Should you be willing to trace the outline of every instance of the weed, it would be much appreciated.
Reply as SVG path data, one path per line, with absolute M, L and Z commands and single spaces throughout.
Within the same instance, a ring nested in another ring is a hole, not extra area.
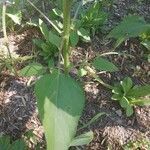
M 124 80 L 120 82 L 121 83 L 115 86 L 114 87 L 112 91 L 113 94 L 112 99 L 119 102 L 120 105 L 124 110 L 125 108 L 126 114 L 128 117 L 132 115 L 134 113 L 133 108 L 133 106 L 140 105 L 138 106 L 150 105 L 150 99 L 141 98 L 147 95 L 149 95 L 150 91 L 150 85 L 140 86 L 133 86 L 133 82 L 132 82 L 131 78 L 127 77 L 125 78 L 124 79 Z

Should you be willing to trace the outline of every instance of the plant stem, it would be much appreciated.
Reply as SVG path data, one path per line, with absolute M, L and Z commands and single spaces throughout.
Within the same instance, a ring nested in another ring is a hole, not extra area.
M 31 3 L 30 4 L 35 10 L 39 12 L 41 16 L 47 20 L 54 28 L 60 35 L 61 33 L 61 31 L 50 19 L 41 11 L 29 0 L 26 0 L 29 2 L 27 3 Z
M 113 89 L 113 86 L 110 85 L 106 83 L 98 77 L 96 73 L 91 67 L 87 66 L 85 68 L 86 70 L 90 75 L 92 77 L 98 82 L 104 86 L 105 87 L 111 90 Z
M 68 74 L 69 64 L 70 66 L 69 57 L 69 52 L 70 46 L 69 42 L 70 30 L 71 16 L 70 18 L 71 8 L 72 0 L 63 0 L 63 17 L 64 15 L 63 22 L 63 43 L 62 52 L 64 60 L 64 69 L 66 74 Z
M 7 6 L 6 2 L 3 2 L 2 18 L 3 33 L 4 35 L 4 45 L 6 46 L 8 53 L 11 63 L 12 66 L 14 71 L 15 76 L 17 76 L 17 71 L 15 67 L 13 59 L 11 55 L 10 49 L 9 48 L 9 44 L 7 35 L 6 26 L 6 6 L 7 8 L 6 4 Z

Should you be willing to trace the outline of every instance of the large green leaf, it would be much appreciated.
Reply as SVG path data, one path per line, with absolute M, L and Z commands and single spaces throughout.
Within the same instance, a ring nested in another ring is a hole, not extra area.
M 93 66 L 97 69 L 102 71 L 106 71 L 113 72 L 118 71 L 118 68 L 112 63 L 108 61 L 108 60 L 101 57 L 99 57 L 95 58 L 95 60 L 93 62 Z
M 38 81 L 37 82 L 35 86 L 35 90 L 40 117 L 42 121 L 44 127 L 47 143 L 47 149 L 50 150 L 67 150 L 76 133 L 76 130 L 81 113 L 83 109 L 84 103 L 84 94 L 82 89 L 78 84 L 78 83 L 68 76 L 60 73 L 58 72 L 54 72 L 50 75 L 46 75 L 44 76 Z
M 124 38 L 124 39 L 132 37 L 136 37 L 140 36 L 143 32 L 145 32 L 150 28 L 150 24 L 146 24 L 146 23 L 143 17 L 141 17 L 133 15 L 134 16 L 129 16 L 125 17 L 121 23 L 116 27 L 112 30 L 108 36 L 108 37 L 112 37 L 116 39 L 119 39 Z

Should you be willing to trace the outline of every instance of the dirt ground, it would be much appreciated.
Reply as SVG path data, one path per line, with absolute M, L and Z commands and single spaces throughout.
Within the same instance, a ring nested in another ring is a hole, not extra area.
M 85 129 L 78 131 L 78 134 L 91 130 L 94 132 L 94 139 L 88 146 L 78 147 L 78 149 L 89 150 L 105 150 L 109 148 L 111 149 L 118 150 L 123 149 L 123 145 L 124 145 L 131 141 L 146 139 L 150 140 L 150 107 L 135 107 L 135 112 L 133 116 L 128 118 L 125 116 L 125 112 L 120 108 L 119 104 L 111 100 L 111 92 L 95 81 L 87 76 L 82 79 L 86 95 L 86 105 L 84 109 L 83 114 L 80 120 L 79 126 L 83 123 L 87 122 L 97 114 L 103 112 L 107 114 L 103 116 L 97 121 Z M 39 119 L 36 104 L 36 100 L 33 91 L 33 84 L 36 79 L 34 78 L 28 78 L 14 77 L 5 71 L 0 74 L 0 134 L 9 135 L 14 139 L 20 138 L 25 133 L 30 130 L 32 130 L 36 140 L 30 140 L 29 145 L 30 149 L 35 149 L 35 144 L 38 143 L 42 149 L 45 149 L 45 143 L 43 129 Z M 106 83 L 113 84 L 128 76 L 132 78 L 135 84 L 141 85 L 150 84 L 150 65 L 147 60 L 143 60 L 144 49 L 140 44 L 138 39 L 131 39 L 121 46 L 117 51 L 126 53 L 132 55 L 132 57 L 122 56 L 116 56 L 112 55 L 107 57 L 119 68 L 119 71 L 114 73 L 105 73 L 99 75 Z M 134 0 L 119 0 L 107 11 L 111 11 L 113 15 L 109 19 L 107 26 L 111 28 L 116 24 L 128 13 L 133 11 L 144 16 L 146 20 L 150 20 L 150 2 L 145 0 L 140 5 L 136 5 Z M 101 34 L 96 34 L 92 39 L 92 43 L 84 45 L 80 44 L 77 48 L 72 50 L 71 60 L 73 64 L 78 65 L 80 61 L 85 59 L 85 57 L 91 60 L 98 54 L 109 52 L 112 46 L 112 42 L 106 41 L 102 38 Z M 29 56 L 33 54 L 35 48 L 32 43 L 32 39 L 41 35 L 36 28 L 29 28 L 17 34 L 11 32 L 9 35 L 10 46 L 13 52 L 20 56 Z M 150 150 L 143 144 L 139 149 L 142 150 Z M 0 46 L 1 46 L 3 38 L 0 38 Z M 76 77 L 76 67 L 73 75 Z M 23 66 L 18 64 L 18 69 Z

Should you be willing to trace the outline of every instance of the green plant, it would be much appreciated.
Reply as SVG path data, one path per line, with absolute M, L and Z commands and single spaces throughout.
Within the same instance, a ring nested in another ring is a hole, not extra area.
M 49 30 L 46 24 L 40 19 L 39 20 L 39 27 L 44 38 L 43 40 L 41 39 L 33 39 L 34 44 L 38 47 L 40 48 L 40 52 L 39 55 L 41 55 L 46 63 L 48 64 L 51 59 L 52 59 L 57 56 L 58 56 L 58 54 L 61 42 L 61 37 L 54 32 L 53 31 L 49 31 Z
M 143 17 L 141 17 L 133 15 L 128 15 L 130 16 L 126 16 L 121 23 L 112 30 L 107 37 L 109 38 L 113 38 L 117 40 L 116 45 L 115 43 L 115 48 L 119 46 L 122 42 L 130 38 L 139 37 L 143 37 L 144 34 L 145 36 L 150 29 L 150 24 L 146 23 L 146 22 Z
M 59 41 L 57 37 L 48 30 L 42 22 L 41 25 L 41 30 L 43 34 L 47 41 L 57 47 L 58 51 L 58 67 L 51 70 L 51 74 L 47 73 L 41 76 L 39 80 L 35 83 L 35 93 L 37 98 L 37 102 L 39 113 L 42 123 L 44 127 L 47 144 L 47 150 L 67 150 L 71 146 L 76 146 L 80 144 L 84 144 L 89 143 L 92 139 L 93 135 L 94 134 L 90 132 L 81 136 L 74 138 L 76 133 L 77 125 L 83 109 L 85 99 L 83 90 L 80 86 L 74 79 L 69 76 L 69 71 L 70 63 L 69 59 L 70 51 L 70 42 L 69 40 L 70 36 L 71 18 L 70 14 L 71 12 L 72 0 L 63 0 L 63 32 L 59 33 Z M 39 76 L 43 69 L 41 65 L 37 64 L 33 64 L 28 66 L 21 70 L 21 74 L 28 75 L 26 72 L 30 75 L 35 75 Z M 63 58 L 63 71 L 61 71 L 60 62 L 61 64 L 61 58 Z M 41 15 L 41 12 L 34 6 L 32 2 L 28 0 L 28 1 Z M 50 21 L 51 25 L 53 26 L 55 30 L 59 32 L 57 27 Z M 45 47 L 43 50 L 47 50 Z M 46 17 L 43 13 L 42 15 Z
M 0 146 L 1 150 L 25 150 L 26 149 L 26 145 L 24 141 L 22 139 L 18 140 L 12 142 L 8 136 L 1 136 L 0 139 Z
M 85 28 L 86 30 L 90 30 L 94 35 L 96 31 L 103 25 L 107 18 L 107 13 L 103 11 L 102 10 L 102 3 L 104 2 L 100 1 L 94 1 L 92 5 L 85 11 L 83 11 L 83 14 L 81 11 L 81 17 L 80 21 L 81 27 Z
M 148 99 L 142 98 L 145 96 L 150 94 L 150 85 L 140 86 L 133 86 L 133 82 L 132 82 L 131 78 L 127 77 L 125 78 L 124 79 L 124 80 L 120 82 L 120 84 L 115 85 L 112 91 L 113 94 L 112 99 L 119 102 L 119 103 L 124 110 L 125 108 L 126 114 L 127 116 L 131 116 L 132 115 L 134 111 L 133 110 L 133 106 L 140 105 L 138 106 L 150 105 L 150 99 Z
M 135 150 L 141 149 L 146 150 L 150 149 L 150 141 L 148 139 L 144 138 L 139 140 L 129 142 L 129 143 L 123 146 L 123 149 L 126 150 L 132 150 L 130 149 Z

